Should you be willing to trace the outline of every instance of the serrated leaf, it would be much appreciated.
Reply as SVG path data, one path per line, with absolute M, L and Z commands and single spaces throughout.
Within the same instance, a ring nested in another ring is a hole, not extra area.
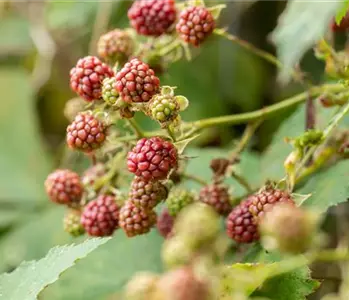
M 35 300 L 40 292 L 47 286 L 58 280 L 61 273 L 74 265 L 76 260 L 83 258 L 98 247 L 107 242 L 111 238 L 94 238 L 77 245 L 68 245 L 52 248 L 45 257 L 37 261 L 24 262 L 14 271 L 10 273 L 5 273 L 0 276 L 0 299 L 9 300 Z
M 272 34 L 272 39 L 276 46 L 279 59 L 283 65 L 283 68 L 280 73 L 280 79 L 286 83 L 291 77 L 291 70 L 300 60 L 307 50 L 313 46 L 315 42 L 319 40 L 326 31 L 331 20 L 342 6 L 342 1 L 308 1 L 294 0 L 288 2 L 287 6 L 280 18 L 278 25 Z
M 308 193 L 312 193 L 314 195 L 304 203 L 304 207 L 309 207 L 315 209 L 320 212 L 324 212 L 330 207 L 346 201 L 348 200 L 349 194 L 349 160 L 344 160 L 337 163 L 336 165 L 331 167 L 326 170 L 322 170 L 318 173 L 314 175 L 308 180 L 304 186 L 296 191 L 304 194 Z
M 349 0 L 345 0 L 347 1 L 344 1 L 341 8 L 337 13 L 335 17 L 336 24 L 339 25 L 344 17 L 348 11 L 349 7 Z
M 211 13 L 212 14 L 214 19 L 217 20 L 218 20 L 222 11 L 222 10 L 226 8 L 226 5 L 225 4 L 221 4 L 219 5 L 213 6 L 208 9 Z
M 179 154 L 183 154 L 183 153 L 188 145 L 193 141 L 201 135 L 199 134 L 198 134 L 194 136 L 181 141 L 177 142 L 174 143 L 177 149 Z

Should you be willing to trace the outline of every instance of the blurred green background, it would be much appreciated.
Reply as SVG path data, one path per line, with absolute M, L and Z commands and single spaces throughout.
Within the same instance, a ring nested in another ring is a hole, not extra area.
M 13 270 L 23 259 L 36 259 L 42 257 L 52 246 L 73 241 L 61 228 L 63 210 L 50 204 L 44 192 L 43 183 L 48 173 L 62 163 L 76 170 L 81 170 L 87 163 L 83 155 L 67 152 L 64 141 L 67 121 L 63 114 L 66 101 L 75 96 L 69 88 L 69 71 L 79 58 L 94 53 L 98 37 L 110 29 L 128 27 L 127 10 L 131 1 L 98 2 L 94 1 L 52 1 L 0 1 L 0 89 L 2 98 L 0 102 L 0 213 L 0 272 Z M 163 85 L 178 86 L 178 94 L 186 95 L 190 102 L 190 107 L 183 115 L 183 120 L 190 121 L 213 116 L 251 111 L 272 104 L 302 89 L 294 83 L 283 87 L 276 82 L 276 68 L 237 45 L 213 36 L 204 46 L 194 51 L 193 60 L 189 62 L 183 60 L 172 65 L 168 71 L 161 79 Z M 156 232 L 131 240 L 126 240 L 119 231 L 113 240 L 64 275 L 60 281 L 44 292 L 43 299 L 109 299 L 135 270 L 144 269 L 160 270 L 159 255 L 161 239 Z M 220 26 L 229 28 L 231 33 L 251 42 L 258 47 L 274 53 L 274 49 L 268 41 L 268 36 L 275 26 L 278 16 L 285 7 L 286 1 L 228 1 L 220 19 Z M 197 147 L 228 147 L 232 145 L 232 140 L 240 136 L 244 126 L 209 129 L 195 142 Z M 253 153 L 249 153 L 251 164 L 257 159 L 259 153 L 265 150 L 278 126 L 292 112 L 289 111 L 263 124 L 252 142 Z M 315 83 L 321 79 L 323 66 L 309 53 L 302 63 L 304 70 L 310 73 Z M 201 164 L 207 163 L 214 155 L 203 150 Z M 157 125 L 140 116 L 142 126 L 149 129 Z M 136 254 L 141 247 L 143 253 L 151 253 L 145 259 Z M 119 258 L 126 255 L 130 258 L 127 262 Z M 214 4 L 225 1 L 210 1 Z

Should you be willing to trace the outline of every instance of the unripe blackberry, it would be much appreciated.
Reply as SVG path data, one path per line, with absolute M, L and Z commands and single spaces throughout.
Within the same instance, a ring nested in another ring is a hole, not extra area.
M 137 176 L 141 177 L 145 180 L 159 180 L 166 179 L 170 171 L 177 168 L 178 154 L 177 150 L 171 142 L 166 141 L 159 137 L 152 137 L 151 139 L 143 138 L 139 140 L 134 148 L 128 153 L 127 162 L 128 170 Z
M 194 247 L 184 239 L 180 236 L 175 235 L 165 240 L 165 241 L 162 247 L 161 256 L 163 262 L 165 266 L 169 269 L 176 268 L 180 266 L 184 266 L 189 264 L 194 258 L 197 251 L 196 247 Z
M 155 72 L 146 64 L 136 58 L 125 64 L 123 68 L 116 74 L 116 87 L 120 94 L 123 100 L 128 103 L 139 102 L 148 102 L 151 98 L 154 95 L 158 92 L 160 84 L 159 78 L 155 76 Z
M 157 217 L 155 211 L 149 210 L 135 206 L 131 201 L 127 201 L 121 209 L 119 216 L 119 222 L 120 226 L 124 231 L 128 237 L 132 237 L 138 235 L 144 234 L 149 232 L 151 228 L 155 225 Z
M 176 26 L 176 29 L 181 38 L 186 42 L 191 44 L 195 46 L 199 46 L 213 31 L 215 27 L 215 21 L 213 15 L 204 7 L 194 6 L 190 6 L 182 11 L 179 16 L 179 20 Z
M 153 96 L 148 106 L 149 112 L 153 119 L 157 121 L 164 127 L 165 127 L 174 120 L 176 119 L 180 110 L 180 107 L 178 102 L 174 96 L 170 94 L 158 94 Z
M 197 278 L 196 277 L 192 268 L 185 266 L 169 272 L 164 274 L 157 282 L 156 287 L 155 293 L 152 299 L 155 300 L 208 300 L 210 297 L 209 288 L 207 284 Z
M 243 201 L 231 211 L 226 220 L 226 231 L 228 236 L 232 239 L 239 243 L 250 243 L 259 240 L 259 235 L 257 226 L 253 217 L 249 210 L 249 206 L 251 205 L 252 201 L 249 197 Z
M 226 215 L 227 214 L 231 211 L 232 207 L 230 201 L 230 197 L 227 186 L 217 184 L 213 183 L 215 184 L 208 185 L 204 187 L 200 190 L 199 199 L 200 201 L 209 205 L 213 207 L 216 211 L 218 213 L 222 215 Z
M 140 272 L 135 275 L 127 284 L 125 288 L 123 300 L 148 300 L 152 299 L 152 295 L 154 292 L 159 276 L 155 274 L 148 272 Z
M 84 99 L 89 102 L 99 99 L 101 96 L 101 91 L 102 81 L 107 77 L 111 77 L 114 75 L 112 69 L 106 64 L 101 62 L 97 57 L 92 56 L 88 56 L 83 58 L 79 59 L 76 65 L 70 72 L 70 85 L 73 91 L 74 91 Z
M 192 203 L 194 200 L 194 195 L 190 191 L 181 189 L 172 189 L 169 195 L 166 200 L 166 206 L 167 204 L 169 214 L 174 217 L 185 207 Z
M 79 97 L 75 97 L 67 101 L 64 108 L 64 115 L 68 120 L 72 122 L 75 118 L 77 114 L 84 110 L 85 110 L 86 104 L 86 103 L 83 99 Z
M 131 184 L 129 196 L 129 200 L 132 201 L 135 206 L 140 207 L 147 209 L 151 209 L 155 207 L 158 203 L 166 198 L 168 193 L 166 188 L 163 184 L 158 181 L 147 181 L 140 177 L 136 176 L 133 180 Z
M 67 127 L 67 138 L 66 136 L 67 143 L 70 148 L 82 151 L 87 153 L 91 152 L 96 149 L 100 148 L 104 142 L 106 137 L 106 126 L 100 121 L 93 116 L 85 113 L 82 113 L 77 115 L 73 122 Z
M 97 164 L 87 169 L 84 173 L 82 177 L 82 183 L 87 187 L 93 187 L 93 186 L 98 179 L 106 174 L 106 169 L 105 165 L 101 163 L 97 163 Z
M 91 236 L 97 236 L 99 237 L 112 235 L 114 231 L 118 228 L 119 218 L 119 206 L 117 205 L 115 197 L 111 195 L 99 195 L 98 198 L 90 202 L 84 207 L 81 218 L 81 223 L 85 229 L 87 233 Z
M 286 202 L 284 203 L 295 204 L 291 196 L 288 192 L 268 187 L 257 194 L 251 196 L 251 203 L 249 207 L 249 210 L 254 217 L 256 222 L 260 222 L 261 219 L 266 212 L 270 210 L 277 203 L 281 203 Z
M 80 221 L 81 217 L 81 212 L 78 210 L 68 210 L 64 217 L 63 223 L 64 231 L 65 231 L 74 237 L 77 237 L 82 235 L 86 232 L 85 231 Z
M 209 244 L 215 239 L 219 233 L 220 229 L 220 221 L 219 216 L 211 206 L 201 203 L 193 203 L 182 210 L 180 214 L 177 217 L 175 222 L 174 229 L 175 234 L 181 237 L 185 240 L 188 245 L 192 245 L 194 247 L 201 247 L 202 245 Z
M 78 174 L 70 170 L 64 169 L 59 169 L 50 174 L 49 174 L 45 182 L 45 188 L 48 195 L 51 200 L 56 203 L 60 204 L 64 204 L 73 207 L 79 206 L 80 202 L 83 192 L 83 187 Z
M 174 223 L 174 218 L 171 216 L 166 208 L 164 208 L 160 214 L 157 219 L 157 227 L 159 234 L 165 238 L 170 238 L 168 237 L 172 236 L 172 231 Z
M 123 63 L 128 60 L 129 56 L 132 54 L 134 47 L 134 43 L 132 37 L 125 31 L 119 29 L 115 29 L 101 36 L 97 44 L 97 51 L 99 56 L 103 59 L 112 63 L 118 62 Z
M 128 12 L 128 17 L 132 26 L 139 34 L 149 36 L 158 36 L 168 31 L 171 25 L 176 21 L 176 15 L 175 0 L 136 0 L 131 7 Z
M 105 102 L 110 105 L 114 105 L 117 101 L 119 96 L 119 94 L 116 88 L 116 78 L 114 77 L 109 77 L 111 78 L 106 78 L 103 80 L 102 87 L 102 97 Z
M 317 223 L 318 219 L 316 215 L 288 203 L 278 203 L 269 211 L 267 211 L 260 223 L 260 229 L 262 236 L 263 245 L 269 250 L 273 250 L 277 249 L 284 253 L 298 254 L 303 253 L 310 248 L 316 235 Z

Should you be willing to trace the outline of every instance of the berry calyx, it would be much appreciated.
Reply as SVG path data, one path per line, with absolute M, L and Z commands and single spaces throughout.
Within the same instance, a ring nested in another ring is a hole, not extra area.
M 258 223 L 266 212 L 271 210 L 275 204 L 280 203 L 288 203 L 294 205 L 295 204 L 291 196 L 288 192 L 272 188 L 273 187 L 269 187 L 256 194 L 251 196 L 251 203 L 249 207 L 249 210 Z
M 170 142 L 166 141 L 159 137 L 152 137 L 151 139 L 143 138 L 137 142 L 136 146 L 128 153 L 127 162 L 128 170 L 137 176 L 141 177 L 145 180 L 159 180 L 166 179 L 170 171 L 177 168 L 178 158 L 178 152 L 174 145 Z
M 215 209 L 218 214 L 224 215 L 228 214 L 231 210 L 232 207 L 230 201 L 230 196 L 228 190 L 226 186 L 214 183 L 215 184 L 208 185 L 204 187 L 200 190 L 199 199 L 202 202 L 207 204 L 211 206 Z
M 131 184 L 129 196 L 129 200 L 132 201 L 135 206 L 140 207 L 147 209 L 151 209 L 155 207 L 158 203 L 166 198 L 168 193 L 166 188 L 163 184 L 158 181 L 147 181 L 140 177 L 136 176 L 133 180 Z
M 174 217 L 184 208 L 190 204 L 194 201 L 194 195 L 189 191 L 181 189 L 172 189 L 170 193 L 166 200 L 166 206 L 167 204 L 169 214 Z
M 64 204 L 73 207 L 79 206 L 80 202 L 83 192 L 83 187 L 78 174 L 70 170 L 64 169 L 58 169 L 52 173 L 48 175 L 48 176 L 45 182 L 45 188 L 48 195 L 51 200 L 52 201 L 59 204 Z
M 252 202 L 252 199 L 248 198 L 243 201 L 231 211 L 226 220 L 226 232 L 229 237 L 239 243 L 250 243 L 259 240 L 258 229 L 252 214 L 250 213 L 249 208 Z
M 118 228 L 119 218 L 119 206 L 117 205 L 115 197 L 111 195 L 101 195 L 94 200 L 90 202 L 84 207 L 81 217 L 81 223 L 82 225 L 90 236 L 95 236 L 99 237 L 112 235 L 114 231 Z
M 157 219 L 157 229 L 161 236 L 165 237 L 163 238 L 169 238 L 171 235 L 172 237 L 172 231 L 174 222 L 174 218 L 171 216 L 166 208 L 164 208 L 160 214 Z
M 76 237 L 83 235 L 85 232 L 85 230 L 82 225 L 80 221 L 81 217 L 81 212 L 78 210 L 68 210 L 64 217 L 63 223 L 64 231 L 65 231 L 71 235 L 71 236 Z
M 179 17 L 179 21 L 176 26 L 176 29 L 180 37 L 186 42 L 191 44 L 195 46 L 199 46 L 213 31 L 215 27 L 215 21 L 213 16 L 210 11 L 207 10 L 207 8 L 198 6 L 190 6 L 181 12 Z
M 119 29 L 115 29 L 101 36 L 97 44 L 97 48 L 98 56 L 107 61 L 114 63 L 118 62 L 123 63 L 128 60 L 129 56 L 132 54 L 134 47 L 134 43 L 132 38 L 128 32 Z
M 148 233 L 151 229 L 156 223 L 157 216 L 154 211 L 135 206 L 131 201 L 127 201 L 121 209 L 119 216 L 119 222 L 120 226 L 124 231 L 128 237 L 132 237 L 138 235 Z
M 78 150 L 89 153 L 96 149 L 100 148 L 104 142 L 106 138 L 106 127 L 103 123 L 93 116 L 86 113 L 82 113 L 77 115 L 73 122 L 67 127 L 67 136 L 66 138 L 68 146 L 73 149 Z
M 147 36 L 158 36 L 162 34 L 167 32 L 176 19 L 176 15 L 175 0 L 138 0 L 133 3 L 132 7 L 128 10 L 128 17 L 132 26 L 139 34 Z
M 89 102 L 94 100 L 98 100 L 101 96 L 101 91 L 102 81 L 107 77 L 112 77 L 114 74 L 111 68 L 106 64 L 100 61 L 97 57 L 92 56 L 88 56 L 83 58 L 79 59 L 76 65 L 70 72 L 70 83 L 71 89 L 84 99 Z
M 154 95 L 158 92 L 160 84 L 159 78 L 155 76 L 155 72 L 145 63 L 136 58 L 125 64 L 123 68 L 116 74 L 116 88 L 119 92 L 123 100 L 128 103 L 148 102 L 151 98 Z

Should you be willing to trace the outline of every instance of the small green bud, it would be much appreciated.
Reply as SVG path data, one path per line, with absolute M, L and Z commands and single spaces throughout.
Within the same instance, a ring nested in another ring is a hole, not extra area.
M 152 299 L 152 295 L 155 289 L 156 285 L 157 282 L 159 278 L 158 275 L 148 272 L 141 272 L 137 274 L 127 283 L 127 284 L 124 291 L 124 300 L 147 300 Z
M 64 218 L 63 223 L 64 231 L 65 231 L 74 237 L 77 237 L 82 235 L 86 232 L 80 222 L 81 214 L 80 210 L 69 209 L 65 215 Z
M 189 191 L 181 189 L 172 189 L 166 201 L 166 203 L 170 215 L 175 217 L 183 208 L 190 204 L 194 201 L 194 194 Z

